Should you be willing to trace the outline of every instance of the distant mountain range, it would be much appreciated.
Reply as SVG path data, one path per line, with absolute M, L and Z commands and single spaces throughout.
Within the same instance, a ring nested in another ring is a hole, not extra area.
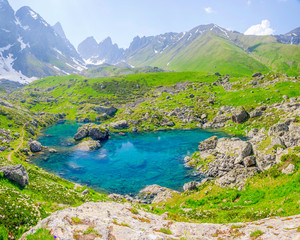
M 300 70 L 300 27 L 284 35 L 272 36 L 246 36 L 237 32 L 229 31 L 214 24 L 201 25 L 187 32 L 179 33 L 167 33 L 156 36 L 144 37 L 135 37 L 127 50 L 120 48 L 109 37 L 99 43 L 91 36 L 80 43 L 77 51 L 67 38 L 60 23 L 51 26 L 37 13 L 28 7 L 23 7 L 16 12 L 12 9 L 7 0 L 0 0 L 0 79 L 4 79 L 16 81 L 23 83 L 39 78 L 52 75 L 79 74 L 91 73 L 88 68 L 94 68 L 102 64 L 106 65 L 125 66 L 129 68 L 155 67 L 169 71 L 185 71 L 216 72 L 243 75 L 248 75 L 256 71 L 266 72 L 271 71 L 282 72 L 296 76 Z

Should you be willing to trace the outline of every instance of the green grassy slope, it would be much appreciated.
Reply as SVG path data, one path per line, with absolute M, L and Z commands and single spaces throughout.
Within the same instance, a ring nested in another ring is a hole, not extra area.
M 270 71 L 291 74 L 289 75 L 297 76 L 300 69 L 300 46 L 277 43 L 275 38 L 269 36 L 265 37 L 251 36 L 247 36 L 240 34 L 230 33 L 230 40 L 214 32 L 208 32 L 201 35 L 191 42 L 189 42 L 184 39 L 173 45 L 167 47 L 160 53 L 154 53 L 152 45 L 147 46 L 134 54 L 129 60 L 132 65 L 139 66 L 156 66 L 164 69 L 178 71 L 221 72 L 219 73 L 243 76 L 248 76 L 255 72 L 259 72 L 266 73 Z

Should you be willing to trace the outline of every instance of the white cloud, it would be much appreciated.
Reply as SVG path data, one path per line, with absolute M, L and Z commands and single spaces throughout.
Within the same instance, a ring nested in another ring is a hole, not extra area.
M 250 6 L 252 2 L 253 1 L 249 0 L 247 2 L 248 6 Z
M 249 28 L 249 30 L 248 28 L 244 34 L 247 35 L 272 35 L 275 31 L 270 27 L 271 25 L 269 20 L 262 20 L 261 24 L 254 25 Z
M 207 11 L 205 12 L 209 14 L 214 13 L 214 10 L 210 7 L 206 7 L 208 8 L 204 8 L 204 10 Z

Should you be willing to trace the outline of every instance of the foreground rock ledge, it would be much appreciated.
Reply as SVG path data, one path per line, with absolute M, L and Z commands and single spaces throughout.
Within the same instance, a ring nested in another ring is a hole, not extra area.
M 179 239 L 182 237 L 186 239 L 251 239 L 249 234 L 260 229 L 263 233 L 259 239 L 270 239 L 274 240 L 279 239 L 300 239 L 297 230 L 300 224 L 300 215 L 291 217 L 277 218 L 276 217 L 264 219 L 254 222 L 247 223 L 223 224 L 203 224 L 174 222 L 164 219 L 164 215 L 160 216 L 138 210 L 137 214 L 133 213 L 131 205 L 112 202 L 107 202 L 103 203 L 86 203 L 76 208 L 69 208 L 54 213 L 22 236 L 23 240 L 28 234 L 32 234 L 41 228 L 46 228 L 50 230 L 51 234 L 60 240 L 79 239 L 89 239 L 140 240 Z M 91 233 L 83 233 L 91 226 L 99 234 Z M 232 229 L 230 225 L 244 225 L 240 228 Z M 160 229 L 168 229 L 170 234 L 163 233 Z M 72 219 L 76 219 L 76 224 Z

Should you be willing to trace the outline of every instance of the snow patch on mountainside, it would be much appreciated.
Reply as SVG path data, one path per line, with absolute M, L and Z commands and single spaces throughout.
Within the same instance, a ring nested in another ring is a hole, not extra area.
M 20 37 L 18 39 L 19 44 L 20 42 L 21 51 L 28 47 L 30 47 L 30 45 L 29 44 L 25 44 L 23 41 L 23 39 L 24 38 Z
M 15 60 L 12 54 L 9 54 L 5 59 L 0 51 L 0 79 L 5 79 L 22 83 L 29 83 L 37 79 L 36 77 L 29 78 L 24 75 L 19 71 L 20 72 L 16 71 L 13 67 L 13 64 Z

